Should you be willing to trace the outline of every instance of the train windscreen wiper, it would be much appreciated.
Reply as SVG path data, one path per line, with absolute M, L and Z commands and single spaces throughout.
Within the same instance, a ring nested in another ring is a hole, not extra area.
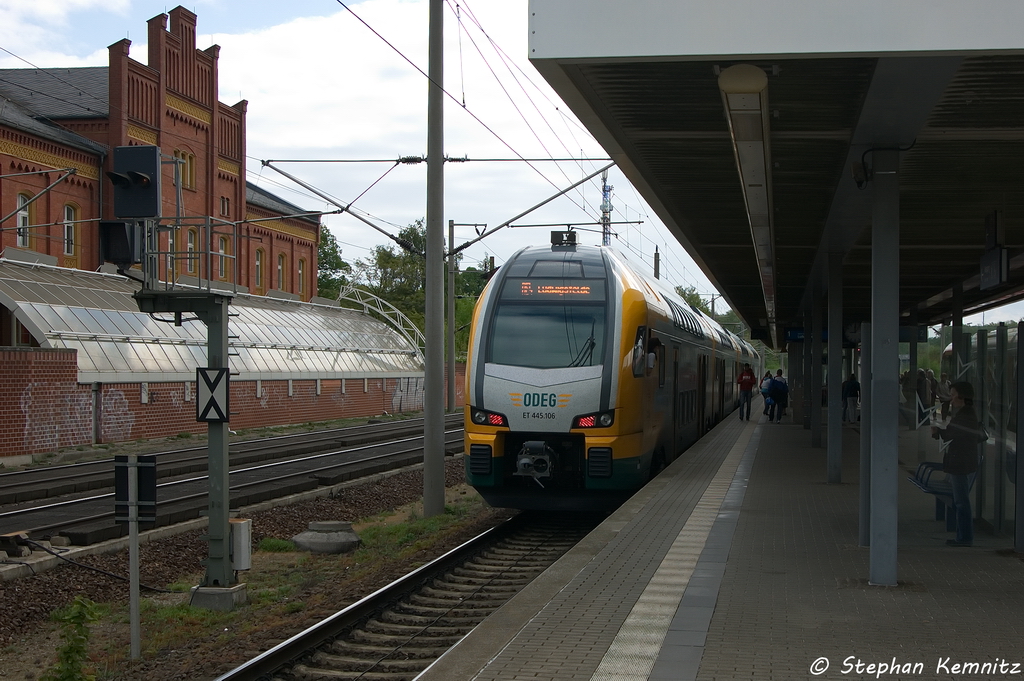
M 595 333 L 596 323 L 596 319 L 592 323 L 591 333 L 584 343 L 576 357 L 568 366 L 572 367 L 589 366 L 592 359 L 594 349 L 596 345 Z

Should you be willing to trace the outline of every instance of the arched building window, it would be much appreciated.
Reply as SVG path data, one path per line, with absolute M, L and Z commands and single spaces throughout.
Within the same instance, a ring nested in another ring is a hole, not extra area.
M 31 198 L 23 194 L 18 194 L 17 231 L 17 247 L 22 248 L 30 248 L 30 240 L 29 227 L 31 223 L 30 218 L 30 207 L 28 203 Z
M 63 230 L 64 234 L 63 241 L 63 254 L 71 256 L 75 254 L 76 232 L 77 209 L 71 205 L 64 205 L 64 215 Z
M 185 150 L 175 149 L 173 153 L 174 158 L 179 159 L 179 163 L 181 183 L 184 188 L 195 189 L 196 183 L 195 155 Z
M 197 233 L 193 228 L 187 231 L 187 241 L 186 248 L 188 252 L 187 257 L 187 271 L 190 273 L 195 273 L 196 269 L 196 254 Z
M 218 259 L 219 263 L 219 269 L 218 273 L 220 278 L 225 278 L 227 266 L 226 265 L 227 259 L 224 255 L 228 252 L 227 247 L 228 241 L 226 237 L 222 236 L 218 240 L 218 251 L 219 255 Z
M 285 274 L 286 258 L 284 254 L 279 254 L 277 266 L 277 271 L 278 289 L 282 291 L 287 291 L 288 289 L 285 283 Z
M 257 249 L 255 253 L 254 280 L 254 287 L 258 289 L 263 289 L 263 275 L 264 253 L 263 249 Z
M 297 293 L 301 296 L 305 295 L 305 259 L 300 259 L 297 264 L 298 288 Z

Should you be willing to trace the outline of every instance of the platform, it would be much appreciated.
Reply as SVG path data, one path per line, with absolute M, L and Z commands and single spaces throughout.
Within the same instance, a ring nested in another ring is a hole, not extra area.
M 843 484 L 826 485 L 826 450 L 810 447 L 810 433 L 799 425 L 744 422 L 730 416 L 570 552 L 422 674 L 417 681 L 544 679 L 670 680 L 838 678 L 940 678 L 1024 676 L 1024 560 L 1012 551 L 1012 538 L 977 532 L 974 548 L 948 548 L 944 522 L 934 520 L 933 499 L 902 479 L 920 459 L 918 434 L 901 430 L 898 587 L 868 586 L 869 549 L 858 546 L 858 426 L 844 425 Z

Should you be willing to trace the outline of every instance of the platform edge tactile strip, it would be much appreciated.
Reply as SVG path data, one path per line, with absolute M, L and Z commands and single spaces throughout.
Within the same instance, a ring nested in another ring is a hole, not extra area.
M 690 515 L 739 438 L 753 430 L 753 424 L 736 423 L 731 419 L 722 423 L 670 465 L 660 476 L 632 497 L 578 545 L 418 677 L 420 681 L 457 678 L 486 680 L 538 678 L 559 679 L 590 679 L 636 603 L 680 533 Z
M 672 622 L 727 495 L 733 484 L 740 461 L 747 449 L 751 433 L 747 428 L 743 436 L 738 439 L 686 522 L 655 574 L 627 618 L 592 678 L 596 681 L 646 681 L 650 676 Z

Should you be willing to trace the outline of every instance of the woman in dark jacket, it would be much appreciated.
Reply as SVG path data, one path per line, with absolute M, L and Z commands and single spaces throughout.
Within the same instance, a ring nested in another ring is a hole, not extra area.
M 969 495 L 969 476 L 977 471 L 978 461 L 978 446 L 983 437 L 983 431 L 976 415 L 973 405 L 974 390 L 969 382 L 956 382 L 950 388 L 950 404 L 955 413 L 946 428 L 933 427 L 933 436 L 948 444 L 943 460 L 943 470 L 951 484 L 956 522 L 956 538 L 946 541 L 951 546 L 971 546 L 973 542 L 973 518 Z

